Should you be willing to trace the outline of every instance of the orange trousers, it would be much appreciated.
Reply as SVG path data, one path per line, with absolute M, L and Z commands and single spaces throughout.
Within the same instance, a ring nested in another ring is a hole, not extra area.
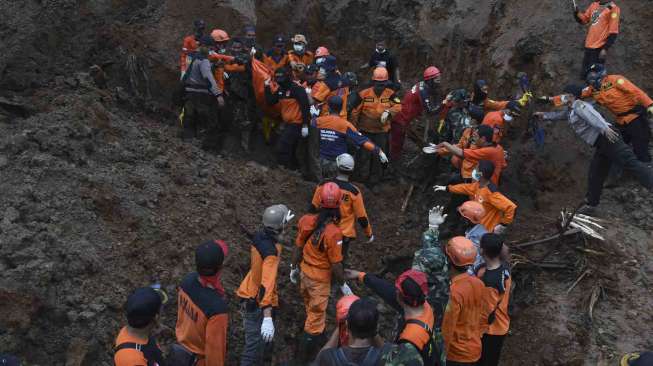
M 306 318 L 304 328 L 305 332 L 312 335 L 317 335 L 325 332 L 326 322 L 326 312 L 331 290 L 330 282 L 323 282 L 312 280 L 302 272 L 301 277 L 300 291 L 304 302 L 306 313 Z

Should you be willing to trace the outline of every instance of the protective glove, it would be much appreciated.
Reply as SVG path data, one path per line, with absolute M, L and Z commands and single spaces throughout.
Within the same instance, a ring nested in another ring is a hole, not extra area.
M 428 216 L 429 224 L 429 228 L 432 228 L 437 229 L 446 219 L 448 215 L 446 214 L 443 215 L 444 207 L 442 206 L 437 206 L 432 208 L 429 212 L 429 218 Z
M 255 56 L 257 52 L 255 47 L 252 47 L 250 51 L 250 55 L 253 57 Z
M 317 117 L 320 115 L 320 112 L 317 106 L 313 105 L 310 109 L 310 112 L 312 116 Z
M 499 224 L 495 226 L 493 232 L 494 233 L 498 235 L 501 235 L 505 233 L 507 229 L 507 226 Z
M 531 92 L 530 91 L 525 93 L 524 93 L 522 97 L 517 101 L 522 107 L 526 106 L 531 98 L 533 98 L 533 96 Z
M 305 127 L 302 127 L 301 131 L 301 135 L 304 139 L 305 138 L 309 136 L 309 131 L 308 127 L 304 126 Z
M 375 238 L 375 236 L 373 235 L 371 236 L 370 236 L 367 242 L 368 244 L 374 242 Z
M 270 86 L 271 80 L 272 79 L 268 78 L 266 80 L 265 78 L 264 85 L 265 86 L 267 87 Z
M 261 335 L 264 342 L 269 343 L 273 341 L 275 330 L 272 318 L 270 317 L 264 317 L 261 327 Z
M 447 190 L 447 186 L 438 185 L 434 185 L 436 186 L 433 186 L 434 192 L 445 191 Z
M 648 107 L 647 110 L 649 117 L 649 118 L 653 118 L 653 105 L 652 105 Z
M 345 281 L 341 287 L 340 285 L 340 289 L 343 295 L 345 296 L 354 295 L 353 291 L 350 288 L 346 282 Z
M 299 279 L 299 268 L 298 268 L 293 265 L 291 265 L 290 268 L 291 268 L 290 275 L 290 279 L 291 283 L 296 284 L 298 283 Z
M 390 112 L 386 110 L 386 111 L 383 112 L 381 116 L 381 122 L 383 125 L 387 124 L 388 119 L 390 116 Z
M 547 103 L 551 101 L 551 97 L 547 96 L 540 96 L 535 99 L 539 102 L 546 103 Z
M 389 161 L 385 153 L 381 150 L 379 152 L 379 158 L 382 164 L 387 164 Z

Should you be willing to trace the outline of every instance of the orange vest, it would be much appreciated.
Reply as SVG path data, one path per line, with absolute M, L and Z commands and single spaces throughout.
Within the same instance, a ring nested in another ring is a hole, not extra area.
M 381 116 L 385 110 L 389 110 L 392 116 L 401 111 L 401 104 L 397 103 L 392 98 L 396 91 L 388 88 L 384 89 L 380 96 L 376 95 L 372 86 L 360 92 L 361 103 L 353 114 L 352 121 L 358 129 L 365 132 L 376 133 L 388 132 L 390 129 L 390 122 L 392 118 L 390 117 L 385 124 L 381 124 Z

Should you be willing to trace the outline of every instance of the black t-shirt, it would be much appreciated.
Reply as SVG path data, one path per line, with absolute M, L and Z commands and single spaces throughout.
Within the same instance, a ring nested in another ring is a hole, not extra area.
M 388 71 L 390 80 L 396 81 L 395 76 L 395 71 L 398 66 L 396 58 L 387 50 L 381 54 L 375 51 L 372 55 L 370 59 L 369 64 L 371 68 L 381 67 L 385 67 Z
M 354 348 L 347 346 L 345 347 L 341 347 L 347 359 L 352 363 L 357 364 L 361 364 L 365 359 L 371 347 Z M 340 366 L 340 363 L 334 362 L 334 358 L 331 352 L 337 352 L 337 349 L 327 349 L 319 353 L 313 365 L 314 366 Z M 377 361 L 377 365 L 382 366 L 380 354 L 379 355 L 379 360 Z

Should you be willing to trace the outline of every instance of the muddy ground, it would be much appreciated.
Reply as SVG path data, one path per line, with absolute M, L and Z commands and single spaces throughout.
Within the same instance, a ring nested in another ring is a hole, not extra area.
M 257 23 L 262 42 L 267 44 L 273 33 L 303 31 L 315 45 L 318 39 L 336 52 L 345 71 L 364 62 L 374 36 L 385 34 L 399 54 L 405 82 L 414 82 L 425 64 L 435 63 L 445 71 L 444 87 L 469 86 L 478 75 L 491 80 L 496 97 L 510 97 L 517 70 L 531 73 L 538 93 L 551 93 L 579 74 L 583 28 L 574 23 L 566 2 L 442 0 L 434 1 L 251 1 L 147 0 L 25 1 L 9 0 L 0 4 L 0 34 L 5 52 L 0 57 L 0 330 L 0 350 L 18 354 L 30 365 L 110 365 L 112 340 L 122 324 L 122 303 L 130 290 L 159 280 L 171 294 L 181 277 L 192 269 L 192 248 L 206 238 L 224 238 L 233 247 L 223 282 L 231 296 L 248 269 L 248 241 L 240 226 L 255 230 L 264 206 L 281 202 L 303 214 L 313 187 L 294 173 L 270 167 L 265 146 L 252 156 L 230 153 L 219 155 L 202 151 L 197 144 L 178 141 L 175 117 L 166 99 L 175 79 L 178 47 L 196 16 L 231 31 L 247 23 Z M 504 348 L 504 365 L 581 365 L 614 364 L 619 353 L 652 348 L 653 262 L 648 258 L 653 248 L 653 198 L 630 181 L 618 188 L 606 190 L 601 209 L 610 222 L 605 242 L 575 237 L 522 250 L 515 249 L 515 283 L 512 331 Z M 520 242 L 554 234 L 559 208 L 576 206 L 582 199 L 590 150 L 575 140 L 567 127 L 547 126 L 546 146 L 536 150 L 524 120 L 512 127 L 505 146 L 510 150 L 510 165 L 501 187 L 521 207 L 507 241 Z M 409 184 L 389 181 L 378 196 L 364 190 L 377 242 L 354 245 L 351 266 L 379 273 L 391 261 L 389 280 L 407 264 L 391 260 L 412 253 L 426 224 L 426 211 L 447 197 L 419 191 L 404 214 L 398 213 Z M 622 33 L 610 56 L 608 68 L 622 73 L 652 94 L 650 33 L 653 10 L 643 2 L 622 3 Z M 287 280 L 288 270 L 285 264 L 280 269 L 281 306 L 277 340 L 278 362 L 292 355 L 296 335 L 301 330 L 303 309 Z M 234 364 L 242 342 L 237 304 L 231 301 L 230 364 Z M 174 337 L 175 303 L 165 309 L 160 334 L 165 344 Z M 100 65 L 109 78 L 107 88 L 99 88 L 89 73 L 90 65 Z M 563 268 L 543 269 L 527 261 L 552 263 Z M 588 307 L 593 293 L 599 294 L 591 319 Z M 592 271 L 569 292 L 572 283 L 587 269 Z M 284 251 L 283 262 L 288 264 L 290 249 Z M 386 325 L 391 317 L 384 309 Z

